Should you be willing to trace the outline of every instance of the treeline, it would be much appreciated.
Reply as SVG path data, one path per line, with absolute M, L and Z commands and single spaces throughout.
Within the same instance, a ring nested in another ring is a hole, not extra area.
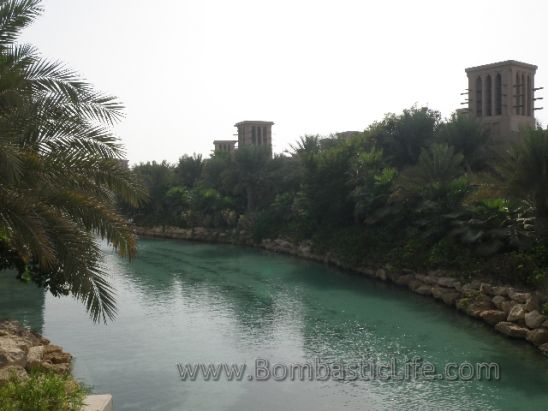
M 399 114 L 391 114 L 350 138 L 303 136 L 287 152 L 273 157 L 262 147 L 244 147 L 233 153 L 216 153 L 207 160 L 198 155 L 181 157 L 177 164 L 151 162 L 134 166 L 133 172 L 149 190 L 150 201 L 138 209 L 126 210 L 138 226 L 171 225 L 184 227 L 239 228 L 250 232 L 256 241 L 266 238 L 285 237 L 296 240 L 310 239 L 318 252 L 332 252 L 353 263 L 373 262 L 412 267 L 456 269 L 471 274 L 479 272 L 516 282 L 539 286 L 547 278 L 548 256 L 545 245 L 548 237 L 548 133 L 541 129 L 524 131 L 520 144 L 510 147 L 493 144 L 484 130 L 474 120 L 456 116 L 444 121 L 438 111 L 414 107 Z

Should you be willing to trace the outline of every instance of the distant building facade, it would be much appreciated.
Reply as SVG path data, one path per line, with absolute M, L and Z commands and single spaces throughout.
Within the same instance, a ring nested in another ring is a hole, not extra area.
M 236 147 L 237 140 L 214 140 L 213 143 L 215 152 L 230 152 L 235 151 Z
M 244 121 L 236 123 L 236 124 L 238 140 L 213 140 L 215 152 L 231 152 L 239 148 L 246 146 L 261 146 L 268 147 L 271 152 L 272 150 L 272 127 L 275 123 L 268 121 Z
M 512 60 L 500 62 L 465 69 L 468 77 L 468 110 L 467 115 L 480 121 L 482 125 L 488 129 L 494 142 L 511 142 L 517 139 L 522 128 L 529 127 L 535 127 L 535 119 L 534 115 L 535 107 L 535 77 L 537 66 Z

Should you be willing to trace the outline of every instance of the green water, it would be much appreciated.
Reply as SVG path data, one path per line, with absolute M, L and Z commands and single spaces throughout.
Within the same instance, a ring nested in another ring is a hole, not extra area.
M 246 248 L 162 240 L 142 239 L 139 257 L 129 264 L 108 252 L 105 261 L 118 292 L 118 318 L 110 324 L 92 324 L 81 305 L 70 298 L 56 298 L 44 294 L 35 287 L 18 284 L 6 275 L 0 276 L 0 317 L 17 318 L 36 328 L 75 356 L 74 374 L 97 392 L 110 392 L 114 395 L 115 410 L 313 410 L 415 409 L 548 410 L 548 360 L 526 344 L 503 339 L 488 327 L 436 302 L 401 289 L 349 274 L 318 264 Z M 448 362 L 496 362 L 500 365 L 501 378 L 497 381 L 426 381 L 420 378 L 407 381 L 363 381 L 359 380 L 297 381 L 182 381 L 175 363 L 247 363 L 251 375 L 256 358 L 268 359 L 272 363 L 306 363 L 318 358 L 328 364 L 365 362 L 388 363 L 392 357 L 400 362 L 417 355 L 441 368 Z

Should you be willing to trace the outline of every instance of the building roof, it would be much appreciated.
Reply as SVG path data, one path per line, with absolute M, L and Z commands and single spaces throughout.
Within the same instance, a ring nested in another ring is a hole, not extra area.
M 527 69 L 536 70 L 538 66 L 514 60 L 507 60 L 505 61 L 497 62 L 478 66 L 466 68 L 464 72 L 482 71 L 488 69 L 500 68 L 500 67 L 513 65 L 522 67 Z
M 267 121 L 263 121 L 245 120 L 247 121 L 242 121 L 235 124 L 234 126 L 237 127 L 241 125 L 248 124 L 268 125 L 273 125 L 274 123 L 275 122 Z

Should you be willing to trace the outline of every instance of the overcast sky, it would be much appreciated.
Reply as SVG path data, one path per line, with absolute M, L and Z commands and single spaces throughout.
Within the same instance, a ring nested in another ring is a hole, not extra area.
M 302 135 L 362 129 L 388 112 L 397 112 L 416 103 L 436 109 L 447 117 L 464 101 L 460 94 L 467 86 L 465 67 L 512 59 L 538 65 L 536 85 L 547 85 L 548 56 L 546 52 L 548 5 L 547 0 L 461 0 L 457 1 L 383 0 L 311 0 L 44 0 L 45 14 L 24 34 L 24 40 L 38 46 L 46 57 L 63 61 L 103 91 L 118 96 L 126 106 L 126 118 L 115 130 L 125 143 L 130 162 L 166 159 L 173 162 L 184 153 L 211 153 L 213 139 L 230 139 L 235 132 L 234 123 L 243 120 L 266 120 L 275 122 L 273 129 L 274 151 L 280 152 Z M 546 124 L 548 112 L 537 111 L 537 118 Z

